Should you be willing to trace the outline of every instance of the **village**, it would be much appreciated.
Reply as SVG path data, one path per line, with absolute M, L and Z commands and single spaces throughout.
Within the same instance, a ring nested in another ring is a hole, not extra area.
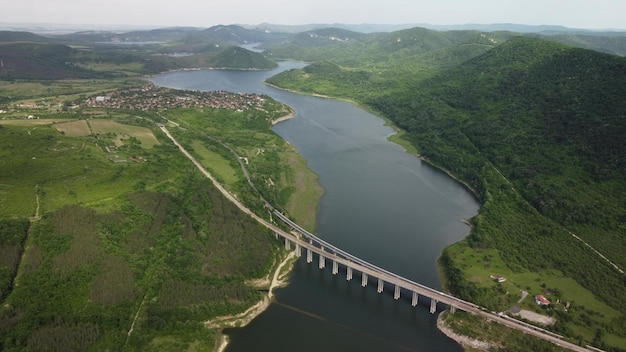
M 138 88 L 134 88 L 111 92 L 106 94 L 88 98 L 83 102 L 87 107 L 110 108 L 136 110 L 160 110 L 178 108 L 214 108 L 229 109 L 239 111 L 243 111 L 251 109 L 262 109 L 264 102 L 264 98 L 260 95 L 252 93 L 236 93 L 224 91 L 211 91 L 207 92 L 197 91 L 183 91 L 157 87 L 151 85 Z

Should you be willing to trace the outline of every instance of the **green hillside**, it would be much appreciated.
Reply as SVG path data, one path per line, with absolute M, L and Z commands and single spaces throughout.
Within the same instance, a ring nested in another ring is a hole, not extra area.
M 52 41 L 50 39 L 33 33 L 20 31 L 0 31 L 0 43 L 21 42 L 27 42 L 48 43 Z
M 99 73 L 77 66 L 76 61 L 79 55 L 77 51 L 67 46 L 59 44 L 48 44 L 19 42 L 17 43 L 8 43 L 0 44 L 0 57 L 3 63 L 0 73 L 0 79 L 4 80 L 13 79 L 40 79 L 47 80 L 81 78 L 102 78 L 110 75 Z
M 626 296 L 625 276 L 575 236 L 590 245 L 620 268 L 626 268 L 626 200 L 626 143 L 626 59 L 531 38 L 516 37 L 501 44 L 495 38 L 478 34 L 477 38 L 490 40 L 492 48 L 472 52 L 476 56 L 458 55 L 453 59 L 441 53 L 453 53 L 470 46 L 466 43 L 446 48 L 451 42 L 431 40 L 416 46 L 395 47 L 408 39 L 387 43 L 386 51 L 421 53 L 414 56 L 413 66 L 404 65 L 402 60 L 392 59 L 377 73 L 373 64 L 346 66 L 332 59 L 272 77 L 267 82 L 290 89 L 353 99 L 388 118 L 406 132 L 401 139 L 416 147 L 422 157 L 451 172 L 474 190 L 481 202 L 480 214 L 472 220 L 472 232 L 468 239 L 445 250 L 441 261 L 445 269 L 450 290 L 457 295 L 497 311 L 508 310 L 520 297 L 509 293 L 524 290 L 539 292 L 547 287 L 559 292 L 558 301 L 577 302 L 567 310 L 557 304 L 546 313 L 558 318 L 554 330 L 604 348 L 615 348 L 626 343 L 626 305 L 620 297 Z M 504 274 L 509 280 L 504 284 L 494 284 L 489 275 Z M 525 309 L 537 309 L 536 305 L 527 303 Z M 373 49 L 370 58 L 384 51 Z
M 117 100 L 132 94 L 138 99 L 160 99 L 162 109 L 145 111 L 107 106 L 90 107 L 84 98 L 72 101 L 73 109 L 61 111 L 56 103 L 36 109 L 39 119 L 23 119 L 30 110 L 13 104 L 0 121 L 0 349 L 4 351 L 71 351 L 102 350 L 148 351 L 213 350 L 221 332 L 202 323 L 212 318 L 243 312 L 266 295 L 269 282 L 265 277 L 282 255 L 279 244 L 271 233 L 225 198 L 161 131 L 157 123 L 167 123 L 172 134 L 236 197 L 261 214 L 263 205 L 244 177 L 237 158 L 218 140 L 228 140 L 231 148 L 246 159 L 248 168 L 261 193 L 288 214 L 311 214 L 318 201 L 308 188 L 305 195 L 294 185 L 313 184 L 315 179 L 291 146 L 270 130 L 271 121 L 287 114 L 291 110 L 268 97 L 220 93 L 220 98 L 210 93 L 147 89 L 145 83 L 113 94 Z M 175 103 L 194 99 L 199 102 L 211 99 L 232 104 L 229 108 L 183 108 Z M 112 89 L 111 82 L 75 81 L 71 83 L 91 88 L 90 97 Z M 69 98 L 49 96 L 66 82 L 53 82 L 37 101 Z M 31 81 L 4 84 L 1 90 L 34 90 Z M 258 108 L 250 108 L 249 101 L 254 101 Z

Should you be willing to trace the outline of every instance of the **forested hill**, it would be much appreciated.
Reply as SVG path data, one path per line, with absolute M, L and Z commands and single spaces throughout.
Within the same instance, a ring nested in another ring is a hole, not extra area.
M 577 235 L 623 269 L 626 263 L 626 154 L 626 58 L 527 37 L 515 37 L 501 44 L 497 40 L 470 59 L 450 67 L 435 64 L 429 76 L 419 70 L 425 56 L 415 56 L 412 72 L 401 60 L 387 62 L 385 74 L 380 74 L 366 65 L 346 67 L 335 61 L 315 63 L 301 71 L 292 71 L 270 78 L 269 82 L 286 88 L 353 99 L 385 116 L 407 132 L 403 137 L 409 140 L 423 157 L 449 171 L 474 189 L 481 202 L 480 214 L 472 220 L 473 229 L 468 239 L 445 250 L 442 256 L 448 287 L 455 295 L 498 311 L 508 310 L 520 298 L 508 292 L 530 291 L 541 282 L 566 293 L 560 298 L 578 300 L 579 313 L 550 313 L 560 321 L 554 329 L 568 336 L 576 336 L 602 347 L 621 345 L 626 336 L 626 302 L 614 298 L 626 296 L 625 276 L 572 235 Z M 590 302 L 562 283 L 571 278 L 611 308 L 589 310 Z M 506 287 L 492 283 L 487 277 L 495 272 L 508 276 Z M 592 331 L 608 332 L 614 341 L 605 346 L 601 336 L 594 337 Z M 403 69 L 403 76 L 388 74 Z M 466 49 L 467 45 L 462 44 L 451 48 Z M 428 57 L 441 61 L 441 54 Z M 592 311 L 598 318 L 588 319 Z
M 48 43 L 52 41 L 50 39 L 33 33 L 20 31 L 0 31 L 0 43 L 17 42 L 27 42 Z
M 551 175 L 568 177 L 585 175 L 586 181 L 598 183 L 621 178 L 626 174 L 626 144 L 624 140 L 626 131 L 626 59 L 530 38 L 517 37 L 462 65 L 442 72 L 426 80 L 415 82 L 413 87 L 397 91 L 371 100 L 371 104 L 408 131 L 423 138 L 441 138 L 441 132 L 459 134 L 459 138 L 449 138 L 446 142 L 454 142 L 457 147 L 478 152 L 496 165 L 513 180 L 523 180 L 529 184 L 530 179 L 541 179 Z M 528 191 L 528 198 L 539 210 L 549 213 L 559 208 L 557 204 L 550 205 L 546 198 L 553 198 L 549 190 L 538 191 L 520 187 Z M 559 215 L 573 221 L 576 216 L 596 218 L 592 209 Z M 420 147 L 425 156 L 439 159 L 437 153 L 425 141 Z M 579 167 L 577 175 L 567 175 L 565 168 Z M 483 186 L 476 180 L 470 182 L 482 192 Z
M 408 131 L 411 140 L 423 155 L 467 181 L 480 195 L 483 206 L 471 239 L 477 245 L 497 248 L 511 267 L 519 265 L 532 270 L 559 269 L 575 279 L 622 313 L 626 313 L 626 305 L 614 301 L 615 294 L 623 295 L 626 290 L 622 274 L 606 265 L 599 264 L 602 260 L 579 249 L 567 254 L 568 231 L 573 231 L 621 267 L 626 267 L 626 198 L 626 88 L 626 59 L 531 38 L 517 37 L 472 60 L 403 89 L 371 99 L 368 103 Z M 529 204 L 545 219 L 553 220 L 561 230 L 540 223 L 530 224 L 533 214 L 523 208 Z M 523 199 L 513 200 L 517 195 L 506 193 L 509 187 Z
M 49 80 L 69 78 L 105 78 L 111 76 L 104 73 L 99 73 L 76 65 L 76 60 L 78 55 L 78 51 L 62 44 L 49 44 L 22 42 L 8 43 L 0 43 L 0 57 L 2 60 L 2 67 L 0 67 L 0 80 L 25 79 L 40 79 Z

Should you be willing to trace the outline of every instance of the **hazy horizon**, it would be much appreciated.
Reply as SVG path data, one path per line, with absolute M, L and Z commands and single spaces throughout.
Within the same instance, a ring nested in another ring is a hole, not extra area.
M 408 24 L 453 25 L 478 24 L 483 25 L 508 23 L 512 24 L 561 26 L 571 28 L 597 30 L 625 30 L 626 24 L 623 15 L 626 11 L 626 1 L 608 0 L 531 0 L 527 1 L 493 0 L 484 0 L 469 2 L 465 0 L 416 1 L 398 0 L 319 0 L 312 2 L 277 0 L 266 0 L 262 2 L 251 2 L 244 0 L 233 0 L 216 3 L 210 3 L 200 0 L 182 0 L 176 1 L 150 0 L 111 0 L 107 2 L 92 0 L 22 0 L 3 5 L 0 14 L 0 23 L 7 25 L 27 24 L 45 26 L 61 26 L 87 28 L 107 28 L 124 27 L 129 28 L 196 27 L 206 28 L 220 24 L 240 24 L 255 25 L 265 23 L 280 25 L 339 24 L 378 24 L 391 25 Z

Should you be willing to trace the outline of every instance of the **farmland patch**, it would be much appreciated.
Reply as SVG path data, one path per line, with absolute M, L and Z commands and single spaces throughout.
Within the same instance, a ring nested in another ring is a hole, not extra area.
M 91 134 L 91 132 L 87 123 L 85 120 L 77 120 L 75 121 L 67 122 L 55 124 L 54 126 L 58 131 L 63 133 L 68 136 L 73 137 L 87 136 Z

